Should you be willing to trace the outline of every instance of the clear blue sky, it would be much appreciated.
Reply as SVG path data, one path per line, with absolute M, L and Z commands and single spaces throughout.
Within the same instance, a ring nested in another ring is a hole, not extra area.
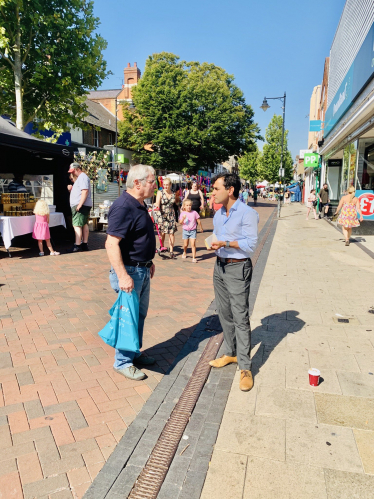
M 186 1 L 166 0 L 132 0 L 128 1 L 110 0 L 95 0 L 95 14 L 101 19 L 100 34 L 109 42 L 105 55 L 109 68 L 115 74 L 103 82 L 102 89 L 120 88 L 123 76 L 123 67 L 136 61 L 143 72 L 146 59 L 150 54 L 165 51 L 174 53 L 184 60 L 214 63 L 235 76 L 235 82 L 243 91 L 247 102 L 254 108 L 255 120 L 260 126 L 263 136 L 273 113 L 281 114 L 281 101 L 269 101 L 271 108 L 264 113 L 260 108 L 264 96 L 275 97 L 287 92 L 286 127 L 289 131 L 289 148 L 294 159 L 299 150 L 307 148 L 308 120 L 310 97 L 314 86 L 320 84 L 322 80 L 325 57 L 329 56 L 330 47 L 344 6 L 345 0 L 233 0 L 229 1 L 215 0 L 190 0 Z

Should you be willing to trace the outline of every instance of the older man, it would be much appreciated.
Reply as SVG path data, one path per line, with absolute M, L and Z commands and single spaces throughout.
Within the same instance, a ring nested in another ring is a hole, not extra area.
M 154 276 L 155 266 L 152 260 L 155 256 L 156 246 L 153 223 L 143 200 L 152 196 L 156 185 L 155 172 L 152 167 L 144 165 L 136 165 L 131 168 L 127 177 L 127 190 L 114 202 L 109 211 L 106 248 L 111 267 L 109 277 L 111 286 L 117 293 L 121 290 L 130 293 L 134 288 L 139 298 L 139 320 L 138 331 L 140 349 L 142 344 L 144 324 L 148 309 L 150 293 L 150 279 Z M 142 354 L 136 357 L 134 352 L 116 349 L 115 356 L 114 370 L 126 377 L 135 381 L 144 379 L 146 375 L 133 364 L 148 365 L 153 364 L 155 360 Z
M 89 235 L 88 220 L 92 204 L 90 179 L 82 170 L 80 163 L 71 163 L 68 173 L 72 174 L 76 179 L 73 186 L 69 185 L 68 189 L 70 192 L 70 203 L 72 214 L 72 223 L 75 233 L 75 243 L 71 251 L 73 252 L 84 251 L 88 251 L 88 239 Z
M 249 295 L 252 272 L 252 264 L 251 259 L 257 243 L 259 217 L 257 212 L 250 207 L 244 204 L 238 199 L 241 185 L 239 177 L 234 174 L 221 174 L 215 177 L 213 187 L 215 202 L 223 204 L 222 208 L 215 213 L 214 220 L 214 233 L 219 241 L 212 243 L 212 249 L 216 250 L 217 259 L 214 270 L 213 281 L 218 315 L 223 329 L 225 353 L 222 357 L 210 362 L 211 367 L 220 368 L 231 363 L 238 363 L 241 371 L 239 388 L 243 391 L 249 391 L 253 386 L 250 355 L 251 349 L 251 331 L 249 317 Z

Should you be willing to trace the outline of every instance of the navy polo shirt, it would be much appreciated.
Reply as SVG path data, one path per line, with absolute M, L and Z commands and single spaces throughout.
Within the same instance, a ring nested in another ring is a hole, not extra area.
M 153 223 L 145 205 L 137 200 L 125 191 L 118 199 L 116 199 L 110 208 L 108 216 L 108 223 L 107 234 L 121 238 L 119 245 L 122 255 L 122 259 L 125 264 L 131 261 L 140 262 L 146 262 L 151 260 L 155 257 L 156 245 Z

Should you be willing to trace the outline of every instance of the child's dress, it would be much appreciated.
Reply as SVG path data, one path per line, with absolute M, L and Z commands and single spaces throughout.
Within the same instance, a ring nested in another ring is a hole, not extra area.
M 47 219 L 47 215 L 42 216 L 38 215 L 35 215 L 36 219 L 36 221 L 34 227 L 32 236 L 34 239 L 41 240 L 49 240 L 50 238 L 50 234 L 49 227 Z

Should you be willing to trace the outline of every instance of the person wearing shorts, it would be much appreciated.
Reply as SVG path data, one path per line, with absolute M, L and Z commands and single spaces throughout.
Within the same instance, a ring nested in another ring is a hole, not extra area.
M 75 242 L 71 252 L 88 251 L 88 239 L 89 235 L 88 220 L 92 205 L 90 179 L 82 170 L 80 164 L 76 163 L 72 163 L 68 171 L 75 179 L 73 186 L 68 186 L 70 193 L 70 203 L 72 214 L 72 223 L 75 234 Z
M 179 222 L 183 227 L 183 233 L 182 237 L 183 241 L 183 251 L 182 258 L 185 259 L 187 258 L 187 249 L 189 244 L 189 240 L 191 240 L 192 258 L 192 263 L 197 263 L 196 254 L 196 248 L 197 226 L 198 223 L 202 233 L 203 231 L 202 225 L 200 219 L 200 215 L 196 211 L 192 210 L 192 200 L 186 198 L 183 202 Z
M 325 183 L 319 193 L 320 205 L 320 213 L 319 217 L 320 219 L 322 214 L 322 218 L 328 217 L 327 216 L 330 204 L 329 194 L 328 185 Z

